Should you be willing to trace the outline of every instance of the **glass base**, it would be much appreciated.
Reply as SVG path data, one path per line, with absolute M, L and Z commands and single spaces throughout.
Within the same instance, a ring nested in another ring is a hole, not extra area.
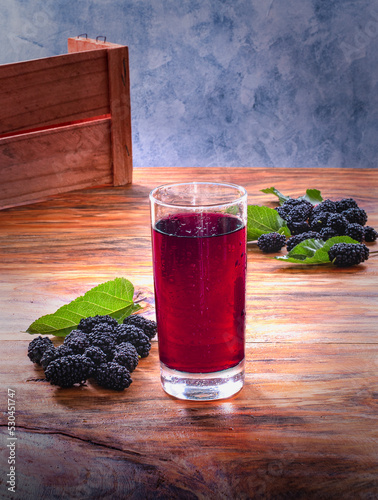
M 209 373 L 195 373 L 181 372 L 167 367 L 164 363 L 160 362 L 161 370 L 161 380 L 163 389 L 170 395 L 180 399 L 188 400 L 207 401 L 229 398 L 241 390 L 244 384 L 245 366 L 244 358 L 237 366 L 221 371 Z

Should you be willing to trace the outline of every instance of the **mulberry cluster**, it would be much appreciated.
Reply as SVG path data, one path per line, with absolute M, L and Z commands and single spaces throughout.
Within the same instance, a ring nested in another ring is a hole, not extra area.
M 138 365 L 139 359 L 147 357 L 151 348 L 151 340 L 156 334 L 157 330 L 156 323 L 141 316 L 134 316 L 125 319 L 122 325 L 109 316 L 96 316 L 82 319 L 76 329 L 71 331 L 66 337 L 62 345 L 56 348 L 49 338 L 40 336 L 32 340 L 28 347 L 28 355 L 31 360 L 44 368 L 46 378 L 51 384 L 66 388 L 71 387 L 77 384 L 83 385 L 88 379 L 93 378 L 100 387 L 117 390 L 122 390 L 130 386 L 132 379 L 130 375 Z
M 46 370 L 47 366 L 53 361 L 59 358 L 67 356 L 73 355 L 74 353 L 72 349 L 66 345 L 63 344 L 56 348 L 55 348 L 53 344 L 52 345 L 49 349 L 47 349 L 41 359 L 40 363 L 44 370 Z
M 135 346 L 128 342 L 125 342 L 118 345 L 115 350 L 114 353 L 113 361 L 118 364 L 127 368 L 131 372 L 135 369 L 138 364 L 139 360 L 139 356 Z
M 357 202 L 351 198 L 346 198 L 336 201 L 327 199 L 314 206 L 306 200 L 290 198 L 276 209 L 281 218 L 285 220 L 291 235 L 286 241 L 285 237 L 275 232 L 261 235 L 258 240 L 257 245 L 264 252 L 278 252 L 286 245 L 289 252 L 297 245 L 307 239 L 319 239 L 326 241 L 333 237 L 340 236 L 349 236 L 367 249 L 363 242 L 369 243 L 377 240 L 378 232 L 372 227 L 366 225 L 368 218 L 365 210 L 358 206 Z M 364 259 L 352 258 L 345 258 L 331 259 L 337 266 L 340 261 L 348 265 L 354 265 L 357 261 L 362 262 L 367 259 L 368 255 Z M 352 248 L 349 252 L 360 252 L 364 255 L 363 251 Z
M 78 326 L 78 329 L 85 333 L 89 333 L 97 326 L 103 325 L 107 325 L 113 328 L 115 328 L 118 324 L 117 320 L 108 315 L 97 315 L 95 316 L 81 319 Z
M 281 251 L 279 250 L 286 245 L 286 239 L 285 235 L 275 232 L 263 234 L 258 238 L 257 244 L 260 249 L 265 253 L 269 253 Z
M 370 228 L 367 232 L 367 241 L 365 238 L 365 225 L 367 221 L 367 215 L 364 209 L 360 208 L 355 200 L 351 198 L 345 198 L 338 201 L 325 200 L 314 207 L 309 217 L 308 222 L 311 230 L 320 232 L 322 239 L 326 241 L 328 239 L 335 236 L 349 236 L 359 242 L 368 241 L 370 236 Z
M 130 343 L 137 349 L 138 355 L 142 358 L 148 356 L 151 346 L 148 336 L 144 334 L 143 330 L 133 325 L 123 324 L 117 327 L 115 331 L 116 335 L 116 344 L 126 343 Z
M 150 340 L 156 336 L 157 330 L 157 326 L 155 321 L 149 320 L 143 316 L 139 315 L 130 315 L 123 320 L 123 324 L 133 325 L 143 330 L 144 333 Z
M 276 208 L 280 216 L 285 220 L 290 231 L 292 235 L 296 235 L 305 232 L 309 231 L 308 219 L 310 216 L 313 209 L 313 205 L 306 200 L 296 199 L 291 199 L 291 198 L 286 201 L 279 207 Z
M 42 358 L 46 350 L 53 347 L 53 343 L 49 338 L 40 336 L 31 341 L 28 347 L 28 356 L 30 360 L 34 363 L 40 364 Z

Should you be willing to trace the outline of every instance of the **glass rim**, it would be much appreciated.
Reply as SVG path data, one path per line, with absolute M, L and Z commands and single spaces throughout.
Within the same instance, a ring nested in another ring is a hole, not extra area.
M 161 206 L 179 208 L 186 209 L 191 208 L 212 207 L 220 207 L 232 205 L 239 203 L 243 200 L 243 198 L 247 199 L 247 192 L 244 187 L 234 183 L 224 182 L 200 181 L 194 181 L 190 182 L 180 182 L 168 183 L 160 185 L 156 187 L 150 192 L 149 197 L 150 201 Z M 155 195 L 157 191 L 163 188 L 185 186 L 198 185 L 207 185 L 222 186 L 232 188 L 239 191 L 239 195 L 230 201 L 218 203 L 202 203 L 197 205 L 193 204 L 189 204 L 175 203 L 165 202 L 156 198 Z

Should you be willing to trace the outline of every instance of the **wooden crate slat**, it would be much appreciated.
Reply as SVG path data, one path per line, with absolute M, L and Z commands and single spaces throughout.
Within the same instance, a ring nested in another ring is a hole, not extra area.
M 89 52 L 80 52 L 20 63 L 7 64 L 0 66 L 0 135 L 12 132 L 89 118 L 109 114 L 108 64 L 106 51 L 98 50 Z
M 0 138 L 0 160 L 2 181 L 0 187 L 0 207 L 4 208 L 24 204 L 43 199 L 49 195 L 66 192 L 81 188 L 113 183 L 112 167 L 111 163 L 110 118 L 106 118 L 78 124 L 50 129 L 40 132 L 33 132 L 14 137 Z
M 131 122 L 130 91 L 129 62 L 128 47 L 111 48 L 107 51 L 108 55 L 110 104 L 110 110 L 112 121 L 112 144 L 113 166 L 113 181 L 114 185 L 123 185 L 132 182 L 132 145 Z

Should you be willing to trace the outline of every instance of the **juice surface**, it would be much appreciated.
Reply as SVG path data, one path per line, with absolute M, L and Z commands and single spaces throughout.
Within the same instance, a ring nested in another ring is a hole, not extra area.
M 245 344 L 245 291 L 246 269 L 246 229 L 240 220 L 231 215 L 215 213 L 195 214 L 197 213 L 171 215 L 158 221 L 152 231 L 156 311 L 158 326 L 159 352 L 161 361 L 170 368 L 193 373 L 206 373 L 223 370 L 237 365 L 244 358 Z

